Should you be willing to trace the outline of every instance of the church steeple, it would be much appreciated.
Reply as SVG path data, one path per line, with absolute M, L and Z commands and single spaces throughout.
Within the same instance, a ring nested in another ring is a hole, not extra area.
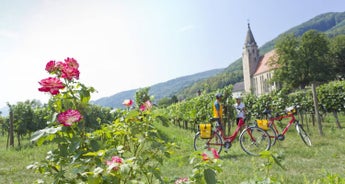
M 250 25 L 248 22 L 248 29 L 245 41 L 245 45 L 256 45 L 256 43 L 250 27 Z
M 250 93 L 253 91 L 253 87 L 254 87 L 252 79 L 252 77 L 256 69 L 258 63 L 259 57 L 259 51 L 258 47 L 256 43 L 250 27 L 250 25 L 248 22 L 248 28 L 245 40 L 245 43 L 243 47 L 242 60 L 243 68 L 243 72 L 244 82 L 245 92 Z

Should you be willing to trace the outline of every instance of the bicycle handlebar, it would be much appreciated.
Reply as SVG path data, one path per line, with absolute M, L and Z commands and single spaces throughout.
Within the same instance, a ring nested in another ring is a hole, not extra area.
M 291 112 L 296 109 L 300 108 L 300 106 L 298 105 L 292 105 L 294 106 L 290 106 L 285 109 L 284 114 L 287 113 Z M 269 116 L 270 118 L 272 117 L 272 113 L 271 110 L 267 109 L 265 109 L 262 113 L 265 115 Z M 274 117 L 276 118 L 280 116 L 279 112 L 278 114 L 277 112 Z

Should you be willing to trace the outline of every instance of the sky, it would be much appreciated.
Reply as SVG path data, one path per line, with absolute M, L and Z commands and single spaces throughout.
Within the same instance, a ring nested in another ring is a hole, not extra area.
M 318 15 L 329 12 L 344 12 L 345 0 L 279 0 L 242 0 L 238 1 L 230 0 L 0 0 L 0 78 L 1 82 L 0 99 L 0 108 L 8 103 L 13 104 L 22 101 L 37 99 L 44 103 L 48 101 L 50 95 L 38 91 L 39 86 L 38 81 L 50 76 L 45 70 L 46 63 L 51 60 L 62 61 L 69 56 L 76 59 L 80 66 L 80 77 L 79 81 L 87 86 L 96 88 L 97 92 L 92 94 L 92 101 L 124 91 L 146 87 L 180 77 L 219 68 L 225 68 L 241 56 L 247 30 L 249 23 L 256 41 L 259 47 L 291 28 L 309 20 Z

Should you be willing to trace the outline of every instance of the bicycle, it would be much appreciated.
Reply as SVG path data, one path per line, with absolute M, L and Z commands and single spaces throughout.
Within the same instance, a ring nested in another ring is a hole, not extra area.
M 232 135 L 226 136 L 223 129 L 221 125 L 218 124 L 218 118 L 212 118 L 209 122 L 214 122 L 207 125 L 212 128 L 216 123 L 215 129 L 210 129 L 208 137 L 202 137 L 202 131 L 200 127 L 207 124 L 200 124 L 199 127 L 199 131 L 195 134 L 194 139 L 194 148 L 196 151 L 199 150 L 206 149 L 210 150 L 212 148 L 216 149 L 219 155 L 221 151 L 224 146 L 227 150 L 231 147 L 232 142 L 236 139 L 237 135 L 242 127 L 245 127 L 241 133 L 240 132 L 239 141 L 242 149 L 249 155 L 255 156 L 259 156 L 261 151 L 269 150 L 271 145 L 269 135 L 267 132 L 256 126 L 249 126 L 245 125 L 243 118 L 239 122 L 235 130 Z
M 295 127 L 302 140 L 307 146 L 311 146 L 312 144 L 309 136 L 303 128 L 303 127 L 295 117 L 294 115 L 296 114 L 299 107 L 299 106 L 294 105 L 296 106 L 292 106 L 285 109 L 285 113 L 283 115 L 279 115 L 275 117 L 272 116 L 271 111 L 266 109 L 266 110 L 262 113 L 268 117 L 268 120 L 256 120 L 259 127 L 263 129 L 270 135 L 271 141 L 271 147 L 275 144 L 277 140 L 281 141 L 285 140 L 285 135 L 289 129 L 292 124 L 295 123 Z M 279 132 L 279 131 L 275 123 L 275 121 L 282 121 L 280 120 L 285 119 L 287 118 L 291 118 L 287 125 L 284 128 L 282 132 Z

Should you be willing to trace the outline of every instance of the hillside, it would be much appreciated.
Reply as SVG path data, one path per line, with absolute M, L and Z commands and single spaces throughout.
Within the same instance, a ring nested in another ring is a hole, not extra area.
M 188 76 L 178 78 L 157 84 L 150 87 L 150 94 L 155 96 L 156 101 L 157 100 L 163 97 L 167 97 L 175 95 L 180 99 L 189 98 L 195 95 L 198 90 L 201 90 L 205 92 L 213 91 L 228 85 L 234 84 L 243 80 L 242 65 L 242 59 L 239 58 L 224 69 L 212 70 Z M 345 34 L 345 12 L 336 13 L 331 11 L 330 13 L 321 14 L 309 20 L 282 33 L 277 37 L 266 43 L 260 47 L 260 53 L 263 54 L 273 49 L 276 41 L 286 34 L 293 34 L 297 36 L 300 36 L 307 31 L 313 29 L 326 34 L 330 37 L 333 37 L 340 34 Z M 133 97 L 137 89 L 121 92 L 117 94 L 94 101 L 95 104 L 111 107 L 122 107 L 121 103 L 124 99 Z M 255 29 L 253 32 L 255 37 L 260 37 L 260 35 L 255 35 Z M 242 48 L 242 45 L 238 46 Z
M 213 76 L 223 71 L 225 69 L 215 69 L 203 72 L 202 72 L 195 74 L 181 77 L 164 82 L 160 83 L 150 86 L 150 95 L 154 95 L 156 101 L 164 97 L 168 97 L 173 95 L 177 93 L 177 92 L 189 87 L 190 86 L 194 83 L 203 79 L 212 77 Z M 108 107 L 117 108 L 121 108 L 123 107 L 122 103 L 124 99 L 134 99 L 135 93 L 138 89 L 134 89 L 132 90 L 124 91 L 113 95 L 108 97 L 101 98 L 97 100 L 92 102 L 94 104 Z

